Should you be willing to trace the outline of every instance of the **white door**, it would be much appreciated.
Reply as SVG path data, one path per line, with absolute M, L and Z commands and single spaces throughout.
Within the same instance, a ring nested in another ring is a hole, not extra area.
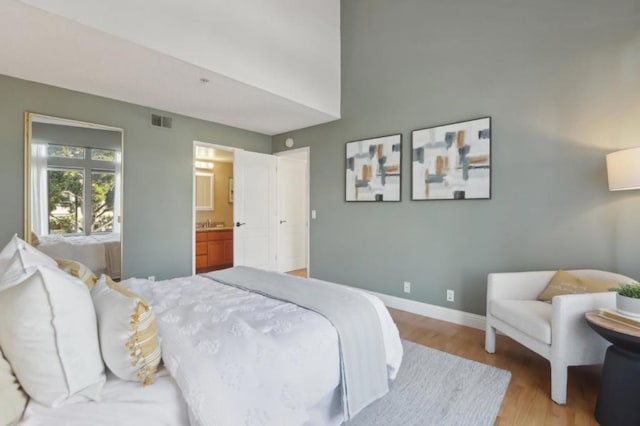
M 279 272 L 285 272 L 307 268 L 307 204 L 306 195 L 307 181 L 306 161 L 295 158 L 278 157 L 277 184 L 278 210 L 278 251 L 277 260 Z
M 277 160 L 275 156 L 244 151 L 234 151 L 234 265 L 244 265 L 269 270 L 277 270 L 276 253 L 277 255 L 276 174 Z

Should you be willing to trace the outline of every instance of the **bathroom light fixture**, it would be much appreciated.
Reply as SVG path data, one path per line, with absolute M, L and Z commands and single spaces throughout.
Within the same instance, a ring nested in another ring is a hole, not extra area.
M 205 161 L 195 161 L 195 166 L 196 168 L 205 169 L 213 169 L 214 167 L 214 163 Z

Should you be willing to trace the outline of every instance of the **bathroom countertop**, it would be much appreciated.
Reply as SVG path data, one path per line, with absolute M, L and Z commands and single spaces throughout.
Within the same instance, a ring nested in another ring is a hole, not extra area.
M 197 227 L 196 232 L 200 232 L 219 231 L 228 231 L 233 230 L 233 227 L 209 227 L 207 228 L 198 228 Z

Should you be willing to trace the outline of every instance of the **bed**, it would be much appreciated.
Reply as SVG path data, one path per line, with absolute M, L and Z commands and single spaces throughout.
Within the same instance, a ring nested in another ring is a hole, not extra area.
M 220 272 L 156 282 L 139 279 L 124 280 L 121 284 L 148 299 L 157 318 L 162 343 L 163 359 L 166 369 L 153 385 L 144 387 L 109 376 L 100 402 L 79 402 L 58 408 L 49 408 L 34 402 L 29 402 L 21 425 L 118 425 L 139 424 L 142 418 L 145 424 L 172 425 L 230 425 L 242 424 L 271 425 L 341 425 L 348 416 L 345 412 L 343 350 L 337 329 L 322 315 L 291 303 L 225 283 Z M 344 295 L 353 294 L 375 311 L 384 348 L 382 354 L 386 368 L 386 379 L 394 379 L 402 362 L 402 348 L 397 329 L 383 303 L 377 298 L 362 291 L 335 284 L 272 274 L 274 279 L 293 280 L 292 284 L 302 286 L 320 286 Z
M 97 275 L 106 274 L 115 279 L 121 278 L 121 246 L 119 233 L 108 233 L 106 234 L 99 234 L 76 236 L 48 235 L 38 237 L 38 249 L 53 258 L 71 259 L 80 262 L 86 266 Z
M 82 402 L 67 404 L 57 408 L 50 408 L 31 400 L 26 409 L 22 420 L 18 425 L 25 426 L 89 425 L 94 426 L 137 426 L 141 424 L 147 424 L 157 426 L 168 426 L 189 425 L 189 420 L 187 407 L 175 382 L 166 370 L 160 370 L 157 375 L 153 386 L 143 387 L 136 383 L 119 379 L 111 374 L 107 374 L 107 381 L 102 391 L 102 402 Z

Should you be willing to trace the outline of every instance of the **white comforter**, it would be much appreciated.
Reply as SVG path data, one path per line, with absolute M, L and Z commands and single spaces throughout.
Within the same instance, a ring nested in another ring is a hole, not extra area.
M 180 388 L 189 407 L 193 425 L 260 425 L 341 424 L 343 417 L 339 390 L 340 372 L 338 342 L 335 330 L 324 317 L 297 306 L 220 284 L 204 277 L 195 276 L 154 283 L 144 280 L 126 280 L 124 284 L 147 297 L 158 317 L 164 361 Z M 384 338 L 389 377 L 394 379 L 401 362 L 402 348 L 397 329 L 382 302 L 373 296 L 367 295 L 379 314 Z

